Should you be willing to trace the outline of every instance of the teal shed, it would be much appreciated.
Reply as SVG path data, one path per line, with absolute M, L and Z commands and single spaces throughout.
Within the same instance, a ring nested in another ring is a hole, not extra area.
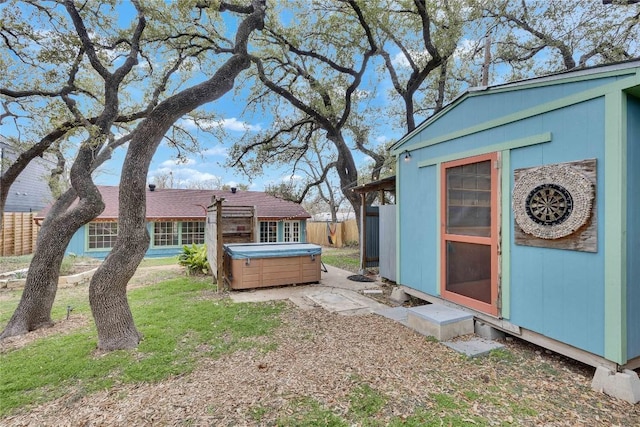
M 399 140 L 391 149 L 397 160 L 397 243 L 396 250 L 397 282 L 408 292 L 428 301 L 452 305 L 473 313 L 477 320 L 593 366 L 618 370 L 640 368 L 640 59 L 627 62 L 582 69 L 489 87 L 472 88 Z

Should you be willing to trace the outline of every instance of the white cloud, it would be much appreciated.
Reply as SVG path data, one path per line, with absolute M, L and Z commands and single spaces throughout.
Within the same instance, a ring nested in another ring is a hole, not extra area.
M 408 61 L 402 52 L 398 52 L 395 56 L 393 56 L 391 61 L 394 66 L 399 67 L 409 67 L 409 63 Z
M 207 149 L 202 152 L 202 155 L 209 156 L 215 156 L 228 157 L 228 149 L 225 147 L 221 145 L 217 145 L 217 146 Z
M 179 159 L 170 159 L 166 160 L 160 164 L 160 168 L 170 168 L 176 166 L 180 166 L 195 165 L 196 163 L 197 162 L 193 159 L 189 158 L 183 158 Z
M 477 48 L 477 41 L 470 39 L 463 39 L 457 46 L 454 52 L 454 58 L 458 59 L 468 57 L 472 55 Z
M 399 52 L 391 58 L 392 63 L 395 67 L 402 68 L 409 68 L 410 66 L 409 62 L 403 52 Z M 421 51 L 410 51 L 408 52 L 414 62 L 421 64 L 426 63 L 430 55 L 426 50 Z
M 252 125 L 245 122 L 241 121 L 234 117 L 230 118 L 217 120 L 199 120 L 198 123 L 203 129 L 208 130 L 218 127 L 233 131 L 259 131 L 263 128 L 259 125 Z M 187 118 L 182 121 L 183 125 L 190 128 L 195 128 L 196 124 L 193 118 Z
M 241 121 L 239 121 L 235 118 L 230 118 L 228 119 L 224 119 L 219 122 L 222 127 L 226 129 L 237 131 L 257 131 L 261 130 L 261 125 L 251 125 Z
M 291 175 L 285 175 L 280 178 L 281 181 L 284 182 L 295 181 L 299 181 L 303 179 L 303 177 L 299 175 L 293 174 Z
M 154 182 L 154 177 L 158 175 L 168 175 L 171 177 L 172 183 L 168 183 L 175 188 L 185 188 L 192 187 L 197 183 L 219 183 L 223 178 L 208 172 L 203 172 L 196 169 L 185 167 L 181 165 L 176 166 L 174 163 L 173 167 L 162 166 L 151 172 L 149 176 L 150 182 Z

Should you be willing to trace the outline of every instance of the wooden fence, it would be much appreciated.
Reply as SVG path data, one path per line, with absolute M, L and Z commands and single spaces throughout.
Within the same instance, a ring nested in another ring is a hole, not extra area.
M 359 235 L 356 220 L 352 219 L 341 223 L 313 222 L 307 222 L 307 229 L 306 242 L 325 246 L 342 247 L 359 243 Z M 331 237 L 331 244 L 328 238 Z
M 35 250 L 37 235 L 39 228 L 33 220 L 36 213 L 6 212 L 3 214 L 2 227 L 0 231 L 0 256 L 15 256 L 32 254 Z

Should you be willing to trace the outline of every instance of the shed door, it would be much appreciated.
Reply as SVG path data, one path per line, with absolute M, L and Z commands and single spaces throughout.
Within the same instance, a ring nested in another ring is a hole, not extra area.
M 497 153 L 483 155 L 450 162 L 442 164 L 442 188 L 441 273 L 441 296 L 446 299 L 492 315 L 498 315 L 498 199 L 497 194 L 498 182 L 497 163 L 498 157 Z

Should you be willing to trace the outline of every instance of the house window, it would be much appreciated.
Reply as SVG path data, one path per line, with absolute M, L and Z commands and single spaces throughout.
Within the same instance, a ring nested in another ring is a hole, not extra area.
M 277 221 L 260 221 L 260 242 L 277 242 Z
M 154 222 L 154 246 L 179 246 L 179 233 L 178 222 Z
M 284 242 L 300 242 L 300 225 L 299 221 L 286 221 L 283 223 L 284 229 Z
M 108 249 L 112 248 L 116 241 L 118 229 L 118 222 L 93 222 L 88 224 L 88 249 Z
M 205 222 L 200 221 L 196 222 L 181 222 L 181 241 L 182 245 L 203 244 L 205 240 Z

